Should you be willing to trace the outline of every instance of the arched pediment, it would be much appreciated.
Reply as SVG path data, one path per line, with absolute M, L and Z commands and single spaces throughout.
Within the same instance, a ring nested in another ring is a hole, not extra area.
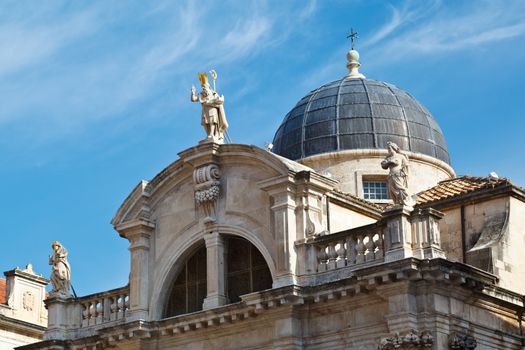
M 179 153 L 180 158 L 161 171 L 150 181 L 142 180 L 128 196 L 117 211 L 111 222 L 115 227 L 137 219 L 150 219 L 155 206 L 184 182 L 191 182 L 192 171 L 204 162 L 212 161 L 224 167 L 234 167 L 238 165 L 255 168 L 260 176 L 268 177 L 289 176 L 301 171 L 313 171 L 310 168 L 252 145 L 230 144 L 221 145 L 213 144 L 202 144 Z

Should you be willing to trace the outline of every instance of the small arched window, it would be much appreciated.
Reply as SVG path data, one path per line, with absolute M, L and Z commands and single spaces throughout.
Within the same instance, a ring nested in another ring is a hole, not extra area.
M 206 282 L 207 278 L 206 273 L 206 249 L 203 244 L 185 263 L 172 287 L 166 311 L 166 317 L 174 316 L 202 310 L 203 301 L 206 296 L 207 286 Z

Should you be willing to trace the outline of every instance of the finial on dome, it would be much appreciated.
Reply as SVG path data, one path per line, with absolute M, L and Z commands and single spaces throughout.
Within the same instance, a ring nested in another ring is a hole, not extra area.
M 351 28 L 351 32 L 346 37 L 351 39 L 351 50 L 347 54 L 347 62 L 346 67 L 348 68 L 349 72 L 345 78 L 356 78 L 365 79 L 365 76 L 359 72 L 359 68 L 361 65 L 359 61 L 359 53 L 354 49 L 355 41 L 358 37 L 358 33 Z

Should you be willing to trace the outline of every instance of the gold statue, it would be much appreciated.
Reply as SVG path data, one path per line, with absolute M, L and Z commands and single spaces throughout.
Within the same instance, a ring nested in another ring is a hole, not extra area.
M 197 96 L 195 93 L 195 86 L 192 86 L 191 91 L 191 102 L 200 102 L 202 106 L 201 124 L 206 131 L 208 140 L 220 143 L 224 142 L 224 134 L 228 126 L 224 109 L 224 97 L 218 94 L 215 89 L 215 82 L 217 77 L 216 72 L 212 70 L 210 74 L 214 82 L 214 86 L 213 90 L 209 84 L 207 73 L 198 73 L 198 76 L 202 90 Z

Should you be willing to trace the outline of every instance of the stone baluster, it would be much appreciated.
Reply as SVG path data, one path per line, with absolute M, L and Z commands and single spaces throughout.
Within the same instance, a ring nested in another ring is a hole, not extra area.
M 328 259 L 327 266 L 328 270 L 330 270 L 335 269 L 337 265 L 336 266 L 337 257 L 336 246 L 337 242 L 332 242 L 328 243 L 328 253 L 327 251 Z
M 327 270 L 327 260 L 328 256 L 326 252 L 326 246 L 325 246 L 321 244 L 321 245 L 318 246 L 317 261 L 318 259 L 318 272 L 322 272 Z
M 90 308 L 89 310 L 90 303 L 88 302 L 82 304 L 83 309 L 82 312 L 82 327 L 87 327 L 89 324 Z
M 339 268 L 346 266 L 346 253 L 345 242 L 346 241 L 342 240 L 340 241 L 339 242 L 339 248 L 337 249 L 337 253 L 338 259 L 336 263 L 336 267 Z
M 375 259 L 375 248 L 376 248 L 375 244 L 373 240 L 373 233 L 371 234 L 367 234 L 366 237 L 367 240 L 365 244 L 366 250 L 365 257 L 365 261 L 371 261 Z
M 358 264 L 365 262 L 365 257 L 366 247 L 363 241 L 364 237 L 365 236 L 360 235 L 357 239 L 357 243 L 355 247 L 356 253 L 356 259 L 355 263 Z
M 378 231 L 374 236 L 373 234 L 374 243 L 376 247 L 375 255 L 375 259 L 382 259 L 384 256 L 384 246 L 383 233 L 380 231 Z
M 110 318 L 109 316 L 110 321 L 114 321 L 114 320 L 118 319 L 118 301 L 119 297 L 118 295 L 110 298 Z
M 346 255 L 347 264 L 348 266 L 353 265 L 356 263 L 356 251 L 357 239 L 353 237 L 348 237 L 347 242 L 346 240 L 347 247 L 346 252 L 347 250 L 347 257 Z
M 103 322 L 107 322 L 111 321 L 111 306 L 113 297 L 109 296 L 106 296 L 103 300 Z
M 99 299 L 97 302 L 97 324 L 101 324 L 104 323 L 104 304 L 103 299 Z

